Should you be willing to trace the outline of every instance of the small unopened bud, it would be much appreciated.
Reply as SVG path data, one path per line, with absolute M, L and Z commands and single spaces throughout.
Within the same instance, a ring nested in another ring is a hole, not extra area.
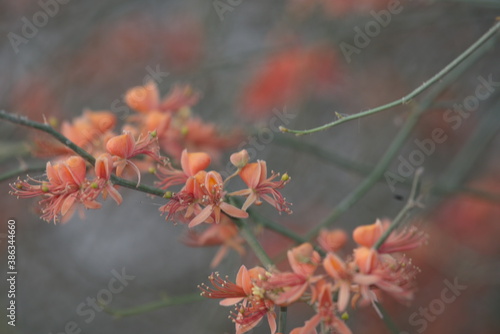
M 150 136 L 153 138 L 157 137 L 157 130 L 155 129 L 154 131 L 150 132 Z
M 163 197 L 164 198 L 169 199 L 173 197 L 173 193 L 170 191 L 166 191 Z
M 349 319 L 349 316 L 347 312 L 344 312 L 341 316 L 342 319 L 346 321 Z
M 153 174 L 155 174 L 157 170 L 156 169 L 156 168 L 152 166 L 148 168 L 148 173 Z
M 247 151 L 245 150 L 241 150 L 240 152 L 234 153 L 230 156 L 230 160 L 233 165 L 238 168 L 242 168 L 247 164 L 249 160 L 249 156 Z
M 49 117 L 48 122 L 48 123 L 51 127 L 56 128 L 58 127 L 59 123 L 57 118 L 52 116 L 53 117 Z
M 281 181 L 285 182 L 289 180 L 290 180 L 290 178 L 288 174 L 286 173 L 284 173 L 281 178 Z
M 42 191 L 46 193 L 49 192 L 49 188 L 47 184 L 42 184 L 42 188 L 41 186 Z M 20 184 L 18 185 L 22 187 Z M 22 188 L 17 187 L 20 189 Z

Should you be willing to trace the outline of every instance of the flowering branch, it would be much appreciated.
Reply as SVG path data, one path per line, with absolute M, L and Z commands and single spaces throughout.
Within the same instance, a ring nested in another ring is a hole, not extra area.
M 455 59 L 451 62 L 435 75 L 407 95 L 399 99 L 384 105 L 351 115 L 344 117 L 342 117 L 330 123 L 328 123 L 318 127 L 306 130 L 294 130 L 283 127 L 280 127 L 280 130 L 285 133 L 293 133 L 296 135 L 300 135 L 309 134 L 327 129 L 336 125 L 356 119 L 371 115 L 391 108 L 400 105 L 408 104 L 408 102 L 444 77 L 448 73 L 452 70 L 473 53 L 485 42 L 496 34 L 500 28 L 500 22 L 497 22 L 482 36 L 474 43 Z
M 35 121 L 29 120 L 26 116 L 16 115 L 8 113 L 4 110 L 0 110 L 0 118 L 8 121 L 12 123 L 18 124 L 33 128 L 47 133 L 72 150 L 86 160 L 92 165 L 96 164 L 95 163 L 95 158 L 85 150 L 78 146 L 66 137 L 57 131 L 52 127 L 48 124 L 40 123 Z
M 95 165 L 95 158 L 89 153 L 75 144 L 70 140 L 50 126 L 50 125 L 30 120 L 27 117 L 8 113 L 4 110 L 0 110 L 0 118 L 16 124 L 18 124 L 33 128 L 47 133 L 72 150 L 92 165 Z M 163 197 L 165 195 L 165 191 L 161 189 L 145 185 L 137 185 L 137 183 L 118 177 L 115 175 L 111 175 L 111 180 L 114 184 L 141 191 L 142 192 L 157 196 Z

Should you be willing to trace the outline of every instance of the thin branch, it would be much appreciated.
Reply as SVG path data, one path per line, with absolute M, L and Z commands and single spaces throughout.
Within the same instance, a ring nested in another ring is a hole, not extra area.
M 293 149 L 293 150 L 308 154 L 321 160 L 344 169 L 349 172 L 353 172 L 364 176 L 369 175 L 374 168 L 374 166 L 350 160 L 327 150 L 317 145 L 300 140 L 293 137 L 280 135 L 275 137 L 273 144 Z M 500 194 L 495 194 L 466 186 L 460 186 L 453 190 L 462 192 L 472 196 L 496 203 L 500 202 Z M 439 184 L 435 184 L 430 190 L 430 194 L 438 196 L 448 195 L 451 191 Z M 401 181 L 401 185 L 410 188 L 412 183 L 412 179 L 407 179 Z M 379 178 L 378 182 L 386 182 Z M 267 224 L 263 223 L 263 225 L 267 227 Z
M 398 329 L 394 322 L 385 309 L 379 302 L 375 302 L 375 307 L 379 310 L 382 315 L 382 319 L 386 326 L 390 331 L 393 334 L 399 334 L 401 333 Z
M 271 268 L 274 264 L 261 245 L 258 241 L 255 235 L 248 224 L 241 219 L 233 218 L 233 220 L 239 229 L 241 234 L 259 260 L 267 269 Z M 233 197 L 229 197 L 229 202 L 234 205 L 238 204 Z
M 399 99 L 384 105 L 358 113 L 344 117 L 342 117 L 334 121 L 312 129 L 304 130 L 294 130 L 283 127 L 279 127 L 281 131 L 287 133 L 293 133 L 296 135 L 300 135 L 309 134 L 327 129 L 334 126 L 356 119 L 368 116 L 391 108 L 396 106 L 405 104 L 421 93 L 432 85 L 437 82 L 478 49 L 480 46 L 497 33 L 500 28 L 500 22 L 497 22 L 482 36 L 474 43 L 455 59 L 446 66 L 440 71 L 428 80 L 407 95 Z
M 285 333 L 287 317 L 287 307 L 280 307 L 278 322 L 277 334 L 278 333 Z
M 137 185 L 137 182 L 124 179 L 116 176 L 117 175 L 112 174 L 111 177 L 111 182 L 114 184 L 118 185 L 135 190 L 136 190 L 149 194 L 161 197 L 165 197 L 166 191 L 162 189 L 142 184 Z
M 25 116 L 11 114 L 6 112 L 5 110 L 0 110 L 0 119 L 4 119 L 8 121 L 13 123 L 22 125 L 36 129 L 45 132 L 49 134 L 66 146 L 72 150 L 86 160 L 92 165 L 96 164 L 95 163 L 95 158 L 89 153 L 74 143 L 49 125 L 30 120 Z
M 439 82 L 420 104 L 415 107 L 399 132 L 394 139 L 385 153 L 369 175 L 363 181 L 360 185 L 349 194 L 338 204 L 335 207 L 327 218 L 307 233 L 306 238 L 310 240 L 323 228 L 327 227 L 332 224 L 353 205 L 365 195 L 365 193 L 373 187 L 383 175 L 396 155 L 404 144 L 420 117 L 432 104 L 437 97 L 452 83 L 477 61 L 484 53 L 490 49 L 493 43 L 489 43 L 484 45 L 458 69 Z
M 75 144 L 66 137 L 47 124 L 37 122 L 28 119 L 27 117 L 8 113 L 4 110 L 0 110 L 0 119 L 4 119 L 10 122 L 33 128 L 47 133 L 78 154 L 92 165 L 95 165 L 95 158 L 89 153 Z M 165 191 L 161 189 L 145 185 L 138 185 L 134 182 L 118 177 L 115 175 L 111 175 L 111 180 L 114 184 L 119 185 L 153 195 L 162 197 L 165 195 Z
M 239 219 L 233 219 L 233 220 L 239 229 L 242 236 L 248 244 L 261 263 L 268 269 L 274 266 L 272 261 L 265 251 L 262 246 L 258 241 L 255 235 L 247 223 Z
M 118 318 L 132 316 L 141 314 L 153 311 L 159 309 L 167 307 L 185 304 L 205 300 L 199 293 L 193 293 L 184 295 L 172 297 L 166 297 L 161 300 L 149 303 L 126 309 L 112 309 L 102 305 L 104 311 L 109 314 Z
M 418 196 L 418 191 L 420 182 L 420 178 L 423 172 L 423 168 L 418 168 L 415 173 L 411 191 L 410 195 L 406 204 L 403 208 L 394 219 L 389 227 L 382 235 L 377 241 L 374 246 L 374 250 L 378 250 L 386 240 L 392 232 L 400 226 L 405 220 L 410 211 L 416 207 L 421 206 L 417 198 Z

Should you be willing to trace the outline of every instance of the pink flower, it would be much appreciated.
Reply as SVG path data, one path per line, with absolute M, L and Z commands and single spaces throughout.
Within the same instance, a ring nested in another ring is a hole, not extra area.
M 418 231 L 416 227 L 412 226 L 411 227 L 399 230 L 393 231 L 385 241 L 378 249 L 378 253 L 391 253 L 411 250 L 420 246 L 426 242 L 427 236 L 424 232 Z M 380 238 L 389 227 L 391 222 L 388 220 L 381 221 L 377 219 L 374 224 L 360 226 L 355 229 L 353 233 L 353 239 L 360 245 L 368 248 L 373 247 Z
M 211 164 L 211 160 L 209 155 L 203 152 L 194 152 L 190 153 L 185 149 L 184 149 L 181 156 L 181 170 L 174 169 L 170 163 L 164 168 L 160 168 L 157 174 L 161 181 L 157 184 L 163 189 L 167 189 L 172 186 L 185 183 L 190 177 L 194 177 L 199 172 L 206 169 Z
M 123 200 L 121 195 L 113 185 L 110 180 L 111 175 L 113 170 L 113 160 L 110 154 L 106 153 L 102 153 L 96 160 L 94 170 L 96 175 L 96 179 L 90 184 L 85 193 L 88 198 L 94 200 L 98 197 L 99 194 L 102 194 L 103 198 L 106 199 L 108 195 L 119 205 L 121 204 Z
M 107 151 L 114 156 L 114 165 L 116 168 L 116 175 L 121 176 L 125 167 L 130 166 L 134 169 L 138 177 L 138 185 L 140 184 L 141 174 L 139 168 L 130 159 L 139 155 L 143 154 L 148 156 L 160 163 L 164 164 L 164 158 L 161 157 L 159 153 L 159 148 L 156 135 L 155 133 L 150 133 L 146 137 L 135 140 L 133 136 L 130 132 L 126 132 L 121 135 L 115 136 L 109 139 L 106 144 Z
M 333 253 L 328 253 L 323 262 L 323 266 L 325 270 L 335 281 L 334 290 L 338 290 L 338 308 L 341 312 L 345 310 L 348 304 L 350 297 L 351 289 L 351 285 L 353 282 L 355 274 L 348 264 L 347 264 L 336 255 Z
M 266 161 L 259 160 L 255 163 L 250 163 L 245 165 L 241 170 L 239 174 L 241 178 L 247 185 L 248 189 L 237 191 L 230 194 L 232 196 L 248 196 L 242 208 L 244 211 L 253 204 L 260 205 L 262 198 L 281 212 L 292 213 L 289 207 L 290 203 L 288 203 L 278 190 L 284 187 L 285 184 L 289 182 L 289 178 L 287 174 L 283 175 L 280 181 L 272 181 L 280 175 L 272 173 L 271 177 L 267 178 L 267 172 Z
M 316 303 L 317 307 L 317 314 L 312 317 L 309 321 L 306 321 L 305 326 L 292 330 L 291 334 L 317 334 L 316 327 L 322 323 L 325 330 L 332 333 L 345 334 L 351 334 L 352 332 L 342 320 L 337 317 L 334 303 L 332 299 L 333 287 L 322 279 L 316 286 L 316 291 L 317 299 Z
M 263 287 L 269 291 L 276 291 L 273 300 L 275 304 L 282 306 L 286 306 L 298 300 L 312 284 L 318 280 L 319 276 L 313 276 L 313 275 L 321 260 L 319 254 L 313 249 L 312 245 L 307 242 L 288 251 L 287 256 L 293 272 L 274 273 L 263 283 Z
M 199 99 L 199 93 L 195 92 L 189 85 L 179 86 L 181 85 L 175 85 L 164 99 L 160 102 L 160 95 L 156 83 L 150 80 L 146 85 L 133 87 L 126 92 L 125 97 L 126 103 L 132 108 L 141 113 L 147 113 L 155 111 L 168 112 L 173 112 L 178 110 L 183 107 L 190 107 L 195 104 L 196 104 Z
M 373 303 L 378 300 L 373 288 L 376 287 L 388 293 L 401 302 L 406 303 L 412 300 L 414 292 L 415 278 L 417 270 L 405 256 L 398 259 L 388 254 L 378 254 L 375 250 L 364 247 L 360 247 L 354 250 L 354 260 L 360 272 L 356 282 L 359 287 L 359 293 L 364 300 L 369 301 Z
M 347 241 L 347 236 L 346 232 L 340 229 L 328 230 L 322 229 L 319 234 L 317 239 L 318 243 L 325 251 L 330 252 L 335 252 L 339 250 L 344 246 Z
M 20 181 L 10 185 L 13 191 L 11 193 L 21 198 L 29 198 L 39 196 L 44 197 L 38 202 L 42 208 L 42 213 L 41 218 L 47 221 L 60 221 L 65 222 L 71 218 L 76 207 L 77 202 L 83 204 L 85 208 L 92 209 L 100 208 L 101 205 L 93 199 L 85 196 L 85 189 L 90 185 L 86 178 L 86 165 L 84 160 L 78 156 L 71 156 L 64 161 L 53 165 L 48 161 L 46 171 L 48 181 L 41 181 L 30 178 L 26 181 Z M 29 183 L 28 181 L 34 182 L 34 184 Z
M 206 172 L 204 183 L 201 184 L 201 188 L 203 195 L 201 198 L 201 204 L 205 206 L 189 223 L 190 228 L 208 220 L 210 216 L 214 216 L 213 218 L 216 224 L 220 222 L 221 212 L 225 213 L 229 216 L 237 218 L 248 218 L 248 213 L 224 201 L 225 192 L 223 189 L 223 183 L 221 175 L 215 171 Z
M 213 289 L 203 284 L 199 287 L 202 291 L 202 296 L 212 298 L 223 299 L 220 303 L 221 305 L 228 306 L 240 303 L 236 308 L 236 314 L 232 313 L 231 317 L 235 323 L 236 333 L 241 334 L 247 332 L 259 324 L 263 317 L 266 315 L 272 334 L 276 333 L 276 316 L 274 312 L 274 306 L 273 302 L 265 297 L 265 292 L 260 286 L 262 280 L 266 275 L 265 269 L 261 267 L 255 267 L 249 270 L 245 266 L 241 266 L 238 272 L 235 283 L 233 283 L 227 279 L 222 279 L 217 273 L 208 277 L 213 287 Z

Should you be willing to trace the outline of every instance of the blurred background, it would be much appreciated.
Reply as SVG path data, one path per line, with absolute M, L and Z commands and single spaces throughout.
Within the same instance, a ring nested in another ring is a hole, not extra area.
M 295 0 L 279 1 L 212 0 L 208 1 L 16 1 L 0 0 L 0 108 L 38 120 L 54 117 L 63 122 L 81 114 L 84 109 L 113 111 L 121 123 L 132 113 L 122 100 L 126 90 L 153 78 L 163 96 L 177 83 L 189 84 L 203 95 L 192 111 L 206 121 L 216 123 L 221 132 L 237 130 L 243 135 L 225 147 L 211 165 L 223 171 L 230 153 L 242 148 L 253 149 L 255 159 L 265 159 L 272 170 L 288 173 L 293 179 L 283 191 L 295 213 L 281 216 L 267 206 L 259 207 L 260 214 L 303 234 L 327 217 L 336 204 L 352 192 L 375 167 L 415 106 L 414 102 L 302 138 L 277 132 L 276 124 L 299 130 L 309 128 L 401 98 L 439 71 L 489 29 L 500 14 L 500 1 Z M 500 45 L 497 41 L 454 77 L 421 117 L 383 178 L 333 224 L 350 232 L 359 225 L 372 223 L 376 218 L 393 218 L 406 202 L 414 168 L 424 166 L 423 186 L 426 207 L 415 216 L 415 223 L 430 234 L 429 245 L 408 254 L 420 268 L 416 298 L 408 308 L 385 297 L 383 303 L 402 333 L 500 333 L 500 286 L 500 136 Z M 163 296 L 179 296 L 195 293 L 213 269 L 208 266 L 218 248 L 189 248 L 180 241 L 188 227 L 165 222 L 157 210 L 163 202 L 129 190 L 123 190 L 124 204 L 105 203 L 102 210 L 88 211 L 84 220 L 76 217 L 62 225 L 48 224 L 37 217 L 35 200 L 18 200 L 7 192 L 15 177 L 1 182 L 0 247 L 2 272 L 7 272 L 6 234 L 9 217 L 17 221 L 17 327 L 8 326 L 2 314 L 1 333 L 234 333 L 233 324 L 227 319 L 229 308 L 219 307 L 216 300 L 204 300 L 119 319 L 87 303 L 90 298 L 108 298 L 111 309 L 125 309 L 160 300 Z M 0 121 L 0 174 L 25 166 L 44 166 L 46 160 L 31 158 L 28 143 L 37 132 Z M 388 333 L 387 328 L 371 307 L 350 311 L 349 327 L 356 333 Z M 250 267 L 258 263 L 250 251 L 242 258 L 232 250 L 216 269 L 233 278 L 242 262 Z M 270 255 L 279 257 L 293 243 L 271 231 L 263 231 L 259 238 Z M 288 329 L 299 326 L 313 314 L 309 307 L 290 307 Z M 451 303 L 435 302 L 451 281 L 465 286 Z M 436 129 L 446 137 L 427 155 L 414 153 L 422 148 L 416 144 L 432 138 Z M 110 280 L 124 274 L 128 277 L 118 293 L 108 294 Z M 0 281 L 3 310 L 7 304 L 6 281 Z M 268 333 L 267 324 L 262 324 L 251 332 Z M 420 308 L 430 308 L 430 315 L 424 316 Z M 352 243 L 344 251 L 349 254 Z

